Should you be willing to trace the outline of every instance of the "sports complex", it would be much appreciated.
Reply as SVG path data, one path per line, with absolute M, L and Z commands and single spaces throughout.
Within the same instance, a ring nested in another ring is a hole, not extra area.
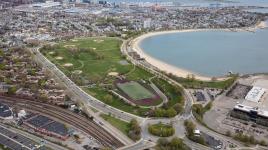
M 183 106 L 184 101 L 178 87 L 174 86 L 139 67 L 126 60 L 125 56 L 122 55 L 120 49 L 122 43 L 121 39 L 108 37 L 96 37 L 94 38 L 78 38 L 60 42 L 54 45 L 50 45 L 42 47 L 40 50 L 45 56 L 86 92 L 107 104 L 124 111 L 138 115 L 143 115 L 148 112 L 148 110 L 154 107 L 160 107 L 164 103 L 163 99 L 165 98 L 165 102 L 167 107 L 166 109 L 171 108 L 176 104 Z
M 144 86 L 138 82 L 132 81 L 120 81 L 122 82 L 117 82 L 116 84 L 118 91 L 118 93 L 124 97 L 131 102 L 137 105 L 146 106 L 150 106 L 159 104 L 162 101 L 160 96 L 148 85 L 144 84 Z M 146 86 L 148 87 L 145 87 Z

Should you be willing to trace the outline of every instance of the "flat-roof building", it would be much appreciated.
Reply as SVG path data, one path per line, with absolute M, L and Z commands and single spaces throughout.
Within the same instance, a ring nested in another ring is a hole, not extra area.
M 4 104 L 1 104 L 0 102 L 0 119 L 13 119 L 13 114 L 9 106 L 8 106 Z
M 61 6 L 60 2 L 47 1 L 44 3 L 39 3 L 33 4 L 30 6 L 37 8 L 48 8 L 57 7 Z
M 242 102 L 234 106 L 233 111 L 231 114 L 231 116 L 241 118 L 239 119 L 251 120 L 259 124 L 266 125 L 264 126 L 268 126 L 268 96 L 265 88 L 254 86 L 247 94 Z
M 264 94 L 266 90 L 263 88 L 254 86 L 248 93 L 245 98 L 247 100 L 255 102 L 259 102 L 261 98 Z

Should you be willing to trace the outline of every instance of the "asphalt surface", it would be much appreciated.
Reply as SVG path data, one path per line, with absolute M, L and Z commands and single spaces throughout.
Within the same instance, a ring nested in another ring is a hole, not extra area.
M 116 117 L 126 121 L 131 121 L 129 120 L 135 119 L 139 121 L 143 120 L 143 118 L 122 111 L 112 107 L 104 103 L 83 91 L 83 90 L 72 81 L 60 70 L 52 63 L 39 52 L 38 48 L 36 49 L 32 49 L 32 53 L 36 55 L 35 60 L 40 63 L 44 67 L 50 70 L 53 75 L 60 80 L 64 84 L 67 89 L 75 99 L 83 103 L 86 109 L 89 113 L 91 115 L 94 117 L 94 121 L 98 123 L 106 130 L 117 137 L 120 141 L 126 145 L 129 145 L 133 143 L 129 138 L 116 129 L 112 127 L 111 126 L 111 125 L 105 122 L 89 108 L 89 106 L 94 108 L 106 114 L 111 114 Z
M 107 105 L 88 94 L 75 84 L 62 72 L 52 63 L 43 56 L 37 49 L 33 50 L 36 55 L 38 61 L 43 64 L 43 66 L 47 68 L 59 79 L 64 83 L 69 91 L 70 91 L 86 104 L 102 112 L 107 114 L 111 114 L 116 117 L 123 120 L 128 121 L 134 118 L 140 122 L 142 127 L 142 139 L 134 144 L 130 144 L 120 149 L 136 150 L 149 148 L 154 146 L 157 138 L 150 135 L 146 133 L 147 129 L 147 124 L 149 123 L 162 121 L 171 122 L 171 121 L 178 125 L 176 128 L 176 136 L 183 138 L 185 143 L 191 148 L 195 150 L 209 150 L 210 148 L 193 142 L 187 139 L 184 134 L 185 130 L 182 126 L 185 119 L 191 119 L 196 125 L 198 129 L 212 137 L 220 141 L 222 141 L 224 146 L 229 142 L 235 143 L 238 147 L 242 144 L 230 138 L 212 131 L 201 125 L 197 122 L 193 116 L 191 111 L 191 107 L 193 103 L 193 99 L 190 95 L 187 90 L 182 87 L 179 83 L 173 80 L 159 72 L 153 69 L 156 67 L 154 67 L 139 61 L 132 59 L 126 52 L 129 47 L 127 45 L 128 41 L 124 41 L 121 48 L 122 53 L 128 56 L 127 58 L 134 64 L 146 69 L 155 75 L 161 77 L 171 83 L 175 84 L 179 86 L 184 90 L 183 92 L 185 99 L 185 107 L 184 111 L 181 115 L 171 119 L 150 119 L 144 118 L 128 113 L 122 111 Z M 122 138 L 121 136 L 121 140 L 124 141 Z
M 36 147 L 37 146 L 34 146 L 39 144 L 32 140 L 27 137 L 12 131 L 9 129 L 3 126 L 0 126 L 0 143 L 4 145 L 13 150 L 28 150 L 32 149 Z

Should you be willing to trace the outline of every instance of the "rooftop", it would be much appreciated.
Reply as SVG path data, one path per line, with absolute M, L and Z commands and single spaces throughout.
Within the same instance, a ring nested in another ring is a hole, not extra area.
M 0 117 L 4 118 L 11 117 L 12 116 L 12 112 L 8 106 L 0 103 Z

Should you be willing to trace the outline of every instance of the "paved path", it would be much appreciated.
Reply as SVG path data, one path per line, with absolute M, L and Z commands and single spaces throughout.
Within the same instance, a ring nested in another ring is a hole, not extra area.
M 36 48 L 32 52 L 36 54 L 36 60 L 42 64 L 43 66 L 51 71 L 55 77 L 57 77 L 76 98 L 78 100 L 84 103 L 85 107 L 89 106 L 94 108 L 106 114 L 111 114 L 117 118 L 127 121 L 134 119 L 141 123 L 142 133 L 142 139 L 134 144 L 129 141 L 125 139 L 121 132 L 117 131 L 112 131 L 113 129 L 106 126 L 110 126 L 105 124 L 105 129 L 111 132 L 115 135 L 117 135 L 120 140 L 127 145 L 130 145 L 120 149 L 136 150 L 145 149 L 154 146 L 158 138 L 150 135 L 147 130 L 149 122 L 152 124 L 160 121 L 163 122 L 168 123 L 172 122 L 176 130 L 175 135 L 184 139 L 185 144 L 186 144 L 193 149 L 204 150 L 210 149 L 209 148 L 199 144 L 193 142 L 185 138 L 185 130 L 183 126 L 184 120 L 189 119 L 193 120 L 199 130 L 208 134 L 223 142 L 231 141 L 239 145 L 241 144 L 225 136 L 221 135 L 206 128 L 196 122 L 193 116 L 191 111 L 191 107 L 193 103 L 193 99 L 187 90 L 185 89 L 177 82 L 158 71 L 155 70 L 155 67 L 153 67 L 140 61 L 135 60 L 127 54 L 127 50 L 131 47 L 128 47 L 128 41 L 124 41 L 121 47 L 122 53 L 126 55 L 128 60 L 132 62 L 133 64 L 141 67 L 155 75 L 164 79 L 170 83 L 180 86 L 183 90 L 183 95 L 185 98 L 185 107 L 184 111 L 181 116 L 177 116 L 173 118 L 169 119 L 153 119 L 143 118 L 120 110 L 107 105 L 88 94 L 75 84 L 60 70 L 52 63 L 41 54 Z M 98 117 L 95 113 L 87 109 L 98 121 L 104 121 Z
M 89 107 L 92 107 L 106 114 L 110 113 L 117 117 L 127 121 L 129 121 L 133 118 L 137 119 L 138 120 L 143 119 L 139 117 L 125 112 L 123 112 L 117 109 L 107 105 L 93 97 L 85 92 L 72 81 L 60 70 L 58 68 L 39 52 L 38 48 L 36 49 L 31 49 L 31 52 L 36 55 L 34 55 L 34 59 L 39 63 L 45 68 L 49 70 L 55 78 L 59 80 L 65 86 L 68 91 L 68 94 L 73 98 L 79 102 L 83 104 L 83 107 L 86 112 L 87 113 L 93 116 L 95 121 L 98 123 L 106 130 L 117 137 L 120 141 L 126 145 L 130 145 L 134 142 L 128 138 L 128 137 L 118 130 L 105 121 L 91 110 Z

